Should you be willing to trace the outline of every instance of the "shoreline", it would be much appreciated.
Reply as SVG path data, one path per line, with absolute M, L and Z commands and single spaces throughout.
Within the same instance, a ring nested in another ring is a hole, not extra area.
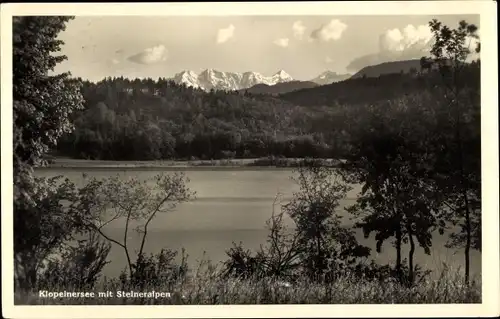
M 47 166 L 34 168 L 37 170 L 56 169 L 151 169 L 163 169 L 167 170 L 188 169 L 243 169 L 247 170 L 258 169 L 291 169 L 297 167 L 299 162 L 305 160 L 300 158 L 274 158 L 270 157 L 246 159 L 232 159 L 210 160 L 162 160 L 140 161 L 89 160 L 83 159 L 61 158 L 48 158 L 49 164 L 45 165 Z M 337 159 L 316 159 L 334 166 L 339 162 Z

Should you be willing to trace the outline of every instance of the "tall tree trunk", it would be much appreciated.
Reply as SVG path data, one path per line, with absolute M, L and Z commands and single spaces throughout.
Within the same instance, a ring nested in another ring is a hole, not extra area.
M 466 206 L 465 213 L 466 235 L 466 244 L 464 252 L 465 262 L 465 281 L 467 285 L 469 283 L 470 269 L 470 257 L 471 235 L 471 230 L 470 213 L 467 196 L 465 193 L 465 200 Z
M 398 281 L 402 279 L 401 272 L 401 262 L 402 264 L 401 257 L 401 252 L 402 238 L 402 234 L 401 230 L 400 225 L 398 225 L 396 231 L 396 250 L 397 254 L 396 259 L 396 273 L 398 277 Z
M 457 69 L 453 75 L 454 84 L 452 105 L 454 105 L 456 126 L 455 129 L 455 137 L 458 148 L 459 180 L 460 189 L 463 198 L 465 209 L 465 220 L 466 240 L 464 253 L 465 261 L 465 281 L 467 285 L 469 283 L 470 269 L 470 257 L 471 235 L 470 208 L 467 192 L 468 192 L 468 183 L 465 175 L 464 160 L 461 129 L 462 125 L 461 120 L 461 113 L 459 99 L 459 95 L 460 89 L 458 79 L 458 71 Z
M 401 214 L 399 213 L 398 206 L 398 201 L 399 195 L 396 187 L 396 191 L 394 195 L 395 202 L 393 204 L 393 213 L 396 218 L 395 224 L 396 230 L 395 229 L 396 237 L 396 274 L 399 281 L 401 282 L 402 276 L 401 268 L 402 260 L 401 253 L 402 239 L 401 218 Z
M 408 257 L 409 259 L 409 266 L 408 281 L 409 285 L 413 285 L 414 279 L 414 269 L 413 260 L 415 249 L 415 244 L 413 236 L 413 234 L 410 223 L 408 223 L 407 227 L 408 231 L 408 235 L 410 244 L 410 248 Z
M 321 249 L 320 240 L 319 235 L 316 239 L 316 251 L 317 249 L 316 256 L 317 260 L 316 265 L 316 271 L 320 271 L 321 274 L 323 274 L 323 269 L 324 271 L 321 258 L 322 259 Z
M 457 102 L 457 112 L 456 119 L 457 123 L 456 132 L 456 141 L 458 145 L 458 152 L 459 170 L 460 177 L 459 175 L 460 190 L 462 194 L 464 207 L 465 211 L 465 222 L 466 240 L 464 253 L 465 261 L 465 281 L 468 285 L 469 281 L 470 269 L 470 257 L 471 235 L 470 208 L 468 196 L 468 185 L 465 173 L 463 154 L 462 141 L 460 128 L 461 128 L 460 120 L 460 116 Z

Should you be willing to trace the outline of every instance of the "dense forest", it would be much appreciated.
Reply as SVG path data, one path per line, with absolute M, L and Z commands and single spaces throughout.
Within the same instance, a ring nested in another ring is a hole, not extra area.
M 271 154 L 282 154 L 287 156 L 312 155 L 317 151 L 317 156 L 327 156 L 330 150 L 326 147 L 313 149 L 313 145 L 321 145 L 321 136 L 313 133 L 318 114 L 273 97 L 262 96 L 256 97 L 235 92 L 213 91 L 208 93 L 161 79 L 157 81 L 149 80 L 133 80 L 117 78 L 102 81 L 96 84 L 84 82 L 82 92 L 85 99 L 85 110 L 75 115 L 75 132 L 61 141 L 60 150 L 75 157 L 97 159 L 132 160 L 179 158 L 183 159 L 190 158 L 210 159 L 234 157 L 253 157 Z
M 291 81 L 287 82 L 278 83 L 273 85 L 268 85 L 263 83 L 255 85 L 247 89 L 240 90 L 241 92 L 245 92 L 253 94 L 262 94 L 277 95 L 286 93 L 302 89 L 312 88 L 318 86 L 319 84 L 309 81 Z

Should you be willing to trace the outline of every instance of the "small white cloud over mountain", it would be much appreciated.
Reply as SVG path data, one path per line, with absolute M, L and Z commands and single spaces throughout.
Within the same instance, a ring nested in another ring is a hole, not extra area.
M 156 46 L 149 48 L 144 49 L 143 51 L 129 57 L 128 56 L 128 60 L 140 64 L 152 64 L 164 61 L 166 61 L 168 56 L 168 49 L 163 45 L 161 44 Z
M 378 52 L 361 56 L 353 59 L 347 67 L 348 70 L 357 71 L 367 66 L 379 64 L 392 61 L 417 59 L 428 54 L 432 45 L 433 35 L 428 25 L 421 25 L 415 26 L 410 24 L 401 29 L 396 28 L 387 30 L 379 36 L 379 45 Z
M 429 26 L 425 25 L 421 25 L 416 27 L 410 24 L 401 30 L 396 28 L 388 30 L 380 36 L 379 46 L 381 51 L 403 51 L 412 49 L 421 51 L 429 48 L 430 42 L 433 36 Z
M 273 43 L 278 46 L 283 47 L 288 47 L 289 43 L 289 39 L 287 38 L 279 38 L 281 39 L 276 39 Z
M 294 37 L 300 40 L 302 39 L 306 28 L 302 21 L 298 20 L 293 23 L 292 28 Z
M 347 25 L 341 21 L 337 19 L 332 19 L 331 21 L 321 26 L 317 29 L 313 30 L 310 35 L 310 39 L 317 40 L 326 42 L 341 39 L 343 32 L 347 29 Z
M 331 71 L 325 71 L 319 75 L 315 78 L 310 80 L 312 82 L 316 83 L 320 85 L 325 85 L 349 79 L 352 75 L 353 74 L 339 74 L 335 72 Z
M 219 44 L 227 42 L 228 40 L 234 36 L 235 28 L 236 27 L 232 24 L 231 23 L 228 27 L 224 28 L 218 30 L 216 42 Z

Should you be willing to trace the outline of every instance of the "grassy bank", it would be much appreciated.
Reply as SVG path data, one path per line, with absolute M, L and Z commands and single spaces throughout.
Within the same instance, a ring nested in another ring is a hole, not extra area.
M 115 293 L 115 298 L 96 297 L 92 298 L 71 298 L 61 299 L 39 298 L 37 289 L 15 293 L 15 304 L 87 305 L 92 304 L 120 304 L 139 305 L 172 304 L 180 305 L 187 304 L 197 305 L 238 304 L 374 304 L 465 303 L 481 303 L 481 281 L 473 281 L 468 287 L 463 281 L 463 274 L 456 271 L 447 271 L 437 280 L 431 280 L 425 281 L 411 288 L 406 287 L 392 281 L 369 281 L 353 278 L 342 278 L 329 285 L 314 284 L 306 280 L 298 282 L 292 286 L 285 285 L 281 282 L 269 279 L 252 280 L 248 279 L 222 279 L 218 276 L 202 275 L 184 283 L 179 282 L 170 286 L 148 286 L 141 290 L 126 286 L 116 280 L 103 280 L 92 290 L 97 296 L 98 292 L 111 291 Z M 169 292 L 171 297 L 147 298 L 116 298 L 117 291 Z M 42 287 L 41 289 L 53 292 L 72 291 L 83 291 L 70 287 Z

